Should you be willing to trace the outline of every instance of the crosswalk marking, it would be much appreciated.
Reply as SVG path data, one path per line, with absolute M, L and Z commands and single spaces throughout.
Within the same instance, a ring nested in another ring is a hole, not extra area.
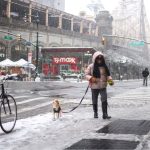
M 114 96 L 113 96 L 109 98 L 110 102 L 112 100 L 113 102 L 116 101 L 116 103 L 119 99 L 119 102 L 124 103 L 124 102 L 133 103 L 133 101 L 138 101 L 138 102 L 140 101 L 141 103 L 150 102 L 150 94 L 149 89 L 144 87 L 142 87 L 132 90 L 129 91 L 122 94 L 121 94 Z
M 146 97 L 148 96 L 137 97 L 139 96 L 133 96 L 129 97 L 128 95 L 128 97 L 124 96 L 120 97 L 122 96 L 117 96 L 119 97 L 116 96 L 114 97 L 110 97 L 110 99 L 118 98 L 121 99 L 119 98 L 124 99 L 137 99 L 135 98 L 142 99 L 140 98 L 144 99 L 142 98 L 149 99 L 150 99 L 150 96 Z
M 138 100 L 137 99 L 143 101 L 141 100 L 149 100 L 150 102 L 150 98 L 144 98 L 146 97 L 139 98 L 137 97 L 137 98 L 135 97 L 136 98 L 123 98 L 119 97 L 116 97 L 112 98 L 109 99 L 113 100 L 117 99 L 124 100 Z
M 26 108 L 24 108 L 18 111 L 18 113 L 26 112 L 29 111 L 40 108 L 46 106 L 48 106 L 49 104 L 49 107 L 52 102 L 46 102 L 44 103 L 30 107 Z
M 44 108 L 49 107 L 50 110 L 51 108 L 51 103 L 52 103 L 51 99 L 47 99 L 47 97 L 35 95 L 34 98 L 32 94 L 30 94 L 26 95 L 22 93 L 22 95 L 16 96 L 13 97 L 19 102 L 17 102 L 18 108 L 18 114 L 22 115 L 19 113 L 27 114 L 27 115 L 23 115 L 23 117 L 28 115 L 30 112 L 31 111 L 33 111 L 37 109 L 41 110 L 42 109 L 46 109 Z M 137 88 L 137 89 L 127 91 L 127 92 L 120 94 L 122 93 L 118 93 L 118 95 L 113 96 L 109 98 L 110 102 L 112 99 L 112 104 L 117 104 L 117 101 L 119 101 L 122 103 L 120 104 L 127 103 L 128 105 L 132 105 L 133 102 L 137 100 L 137 101 L 141 101 L 142 104 L 149 101 L 150 103 L 150 93 L 148 89 Z M 70 102 L 75 103 L 76 101 L 75 99 L 71 100 L 68 101 L 68 100 L 60 98 L 60 100 L 59 98 L 61 104 L 70 103 Z M 89 103 L 89 101 L 85 100 L 84 101 L 83 103 Z M 90 102 L 91 103 L 91 99 L 88 99 Z M 22 105 L 20 104 L 26 104 L 24 105 L 20 106 Z
M 17 113 L 20 113 L 34 110 L 40 108 L 47 106 L 50 106 L 52 103 L 52 101 L 47 102 L 41 103 L 40 104 L 26 108 L 22 108 L 20 111 L 19 109 Z M 37 99 L 35 100 L 40 99 L 42 98 L 43 99 L 46 97 L 42 97 L 38 98 L 35 98 L 30 100 L 34 100 Z M 61 104 L 62 102 L 65 103 L 69 103 L 67 102 L 63 102 L 63 100 L 60 100 Z M 30 102 L 29 100 L 28 102 Z M 18 104 L 18 103 L 17 102 L 17 104 Z
M 23 98 L 31 97 L 27 95 L 23 96 L 25 95 L 21 96 L 12 96 L 16 99 Z
M 146 94 L 147 95 L 138 95 L 135 94 L 131 95 L 120 95 L 116 96 L 118 95 L 114 96 L 112 97 L 150 97 L 150 95 Z
M 19 102 L 17 102 L 17 105 L 22 104 L 23 104 L 34 101 L 39 100 L 45 99 L 45 97 L 36 97 L 38 98 L 34 98 L 26 100 Z

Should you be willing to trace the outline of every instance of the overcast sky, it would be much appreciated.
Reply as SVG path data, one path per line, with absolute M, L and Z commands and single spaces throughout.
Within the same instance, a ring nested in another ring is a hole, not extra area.
M 81 10 L 88 11 L 87 6 L 91 1 L 92 0 L 65 0 L 66 2 L 66 11 L 69 13 L 76 15 L 78 15 Z M 119 4 L 119 1 L 121 0 L 101 0 L 102 4 L 103 4 L 105 9 L 110 11 L 110 12 L 116 8 Z M 146 9 L 146 12 L 148 17 L 149 23 L 150 21 L 150 0 L 144 0 L 145 5 Z
M 66 11 L 70 13 L 72 13 L 76 15 L 78 15 L 80 10 L 88 11 L 87 5 L 92 1 L 90 0 L 65 0 L 66 4 Z M 119 0 L 101 0 L 103 5 L 104 5 L 104 8 L 110 10 L 110 11 L 114 9 L 116 7 Z M 114 1 L 113 3 L 113 7 L 112 4 L 109 3 L 111 2 Z

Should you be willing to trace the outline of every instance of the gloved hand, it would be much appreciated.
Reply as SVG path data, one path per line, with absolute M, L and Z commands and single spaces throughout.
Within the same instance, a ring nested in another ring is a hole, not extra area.
M 98 80 L 94 77 L 91 77 L 90 82 L 92 83 L 96 83 L 97 81 Z
M 107 82 L 110 86 L 114 85 L 114 81 L 111 79 L 110 78 Z

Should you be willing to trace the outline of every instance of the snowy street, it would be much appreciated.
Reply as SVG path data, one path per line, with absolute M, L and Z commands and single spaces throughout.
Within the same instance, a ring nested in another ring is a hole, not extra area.
M 150 23 L 150 0 L 65 0 L 0 0 L 0 150 L 150 150 Z
M 19 119 L 13 132 L 9 134 L 4 134 L 0 129 L 0 150 L 54 150 L 61 150 L 65 149 L 69 147 L 75 143 L 83 139 L 102 139 L 132 141 L 139 142 L 135 149 L 138 150 L 146 150 L 150 149 L 150 126 L 148 129 L 149 131 L 145 134 L 141 135 L 137 134 L 121 134 L 109 133 L 97 133 L 96 131 L 111 123 L 112 123 L 118 120 L 143 120 L 150 121 L 150 86 L 146 87 L 142 86 L 142 80 L 138 81 L 124 81 L 118 82 L 112 87 L 108 87 L 108 99 L 109 107 L 108 112 L 113 118 L 109 120 L 103 120 L 101 117 L 101 106 L 99 101 L 99 118 L 94 120 L 93 116 L 93 112 L 91 104 L 90 94 L 91 94 L 89 89 L 87 96 L 83 102 L 81 106 L 71 113 L 63 114 L 61 118 L 55 121 L 52 120 L 53 117 L 51 112 L 40 114 L 36 116 L 28 117 L 24 119 Z M 66 102 L 66 101 L 65 102 L 64 98 L 59 98 L 64 107 Z M 82 88 L 82 94 L 80 94 L 80 98 L 84 95 L 85 88 L 83 88 L 84 82 Z M 75 98 L 70 100 L 71 102 L 77 104 L 77 100 Z M 42 92 L 39 94 L 46 94 L 46 92 Z M 68 109 L 72 108 L 66 107 Z

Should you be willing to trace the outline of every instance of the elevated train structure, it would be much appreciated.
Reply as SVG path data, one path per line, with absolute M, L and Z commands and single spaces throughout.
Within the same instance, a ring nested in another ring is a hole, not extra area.
M 101 38 L 101 32 L 102 30 L 99 24 L 92 20 L 88 20 L 84 18 L 75 16 L 59 10 L 45 6 L 29 0 L 10 0 L 6 1 L 2 0 L 0 2 L 0 30 L 7 32 L 12 32 L 13 34 L 20 35 L 22 40 L 24 39 L 35 45 L 37 44 L 37 32 L 39 33 L 38 36 L 39 41 L 38 42 L 38 47 L 56 47 L 60 46 L 87 47 L 93 47 L 98 49 L 102 47 L 100 40 Z M 29 47 L 28 43 L 24 43 L 24 41 L 20 41 L 15 37 L 11 37 L 5 33 L 0 33 L 0 51 L 5 55 L 0 55 L 1 56 L 5 56 L 5 58 L 11 58 L 14 60 L 18 59 L 17 56 L 27 59 L 26 55 L 30 50 L 34 52 L 34 47 Z M 0 60 L 4 59 L 4 58 L 0 58 Z

